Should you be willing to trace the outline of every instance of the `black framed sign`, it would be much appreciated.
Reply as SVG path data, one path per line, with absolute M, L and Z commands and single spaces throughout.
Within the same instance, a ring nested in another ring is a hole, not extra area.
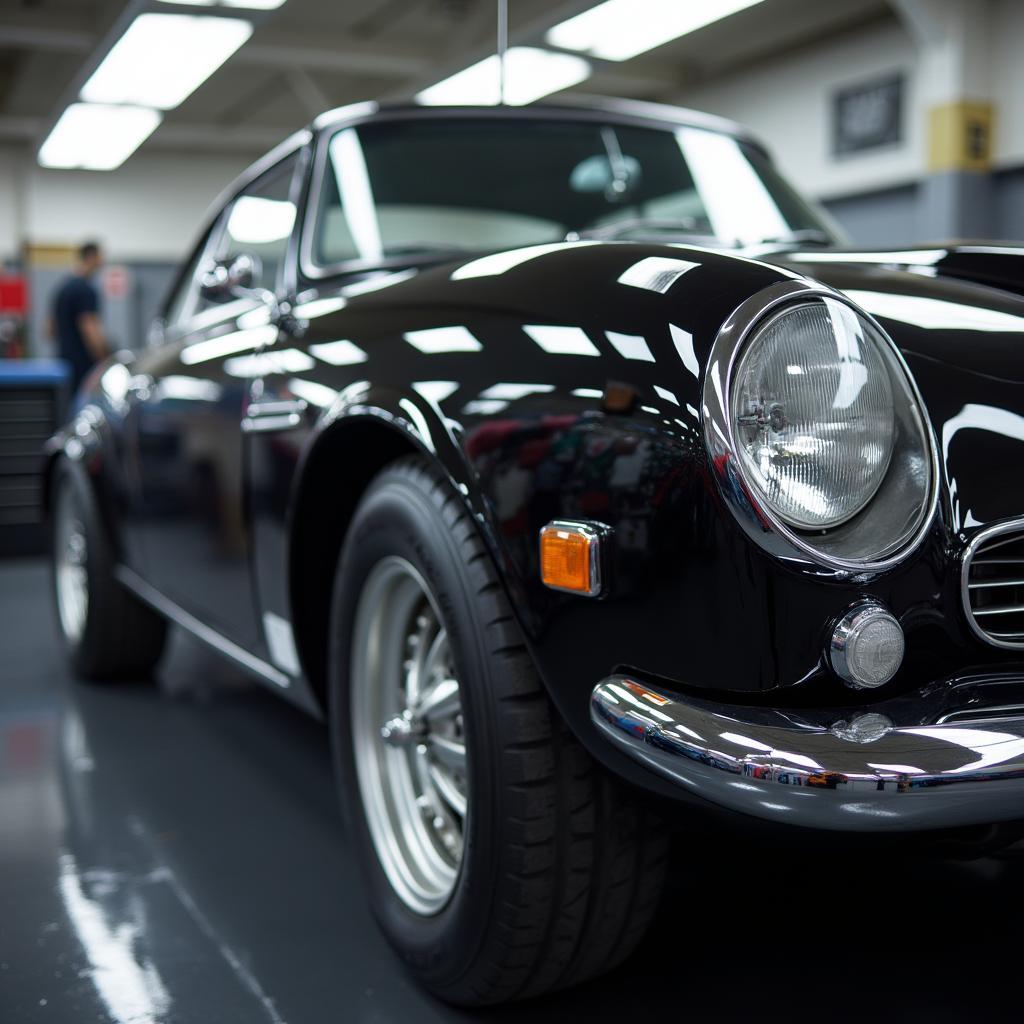
M 837 155 L 845 155 L 897 144 L 902 138 L 904 76 L 901 72 L 843 89 L 834 94 L 832 106 L 832 124 L 833 152 Z

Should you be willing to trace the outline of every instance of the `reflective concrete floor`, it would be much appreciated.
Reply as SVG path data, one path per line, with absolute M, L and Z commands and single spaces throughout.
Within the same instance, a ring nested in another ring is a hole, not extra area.
M 205 651 L 176 635 L 156 681 L 107 687 L 75 685 L 64 666 L 52 623 L 44 565 L 37 561 L 0 562 L 0 1022 L 109 1022 L 139 1024 L 328 1024 L 332 1022 L 509 1021 L 722 1020 L 912 1021 L 1008 1019 L 996 1009 L 1019 988 L 1024 885 L 1024 845 L 971 859 L 959 848 L 887 842 L 702 826 L 677 843 L 675 886 L 650 937 L 623 969 L 589 986 L 532 1004 L 483 1013 L 451 1011 L 411 985 L 368 916 L 334 801 L 325 731 Z

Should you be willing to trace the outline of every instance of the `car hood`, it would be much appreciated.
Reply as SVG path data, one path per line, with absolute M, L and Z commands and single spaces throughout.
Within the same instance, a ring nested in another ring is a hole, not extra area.
M 775 255 L 770 260 L 841 291 L 878 320 L 898 344 L 920 387 L 939 445 L 954 530 L 964 532 L 980 524 L 1024 514 L 1024 484 L 1019 473 L 1009 471 L 1024 463 L 1024 248 L 964 245 L 877 252 L 800 252 Z
M 1021 346 L 1024 335 L 1024 249 L 967 245 L 894 251 L 817 251 L 786 253 L 771 257 L 771 261 L 843 292 L 882 323 L 904 352 L 920 355 L 962 370 L 1009 381 L 1024 382 L 1024 363 Z

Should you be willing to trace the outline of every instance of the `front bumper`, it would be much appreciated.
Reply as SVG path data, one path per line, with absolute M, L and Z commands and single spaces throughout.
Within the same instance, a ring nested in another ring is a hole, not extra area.
M 1024 674 L 971 676 L 934 684 L 919 692 L 864 708 L 813 712 L 734 706 L 681 695 L 619 674 L 601 681 L 591 693 L 591 716 L 599 731 L 633 758 L 697 796 L 730 809 L 770 820 L 823 829 L 869 831 L 913 831 L 1024 819 Z

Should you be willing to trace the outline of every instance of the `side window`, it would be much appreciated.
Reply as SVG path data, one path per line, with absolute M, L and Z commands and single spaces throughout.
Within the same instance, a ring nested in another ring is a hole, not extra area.
M 212 254 L 218 262 L 229 263 L 241 255 L 255 257 L 256 272 L 251 286 L 274 291 L 279 287 L 289 240 L 296 219 L 296 206 L 290 197 L 291 185 L 298 159 L 296 154 L 273 169 L 236 197 L 229 208 Z M 199 308 L 206 308 L 213 303 L 204 301 Z
M 191 315 L 194 296 L 198 288 L 196 278 L 198 269 L 207 247 L 208 241 L 208 236 L 196 250 L 176 285 L 175 290 L 170 300 L 167 304 L 164 319 L 166 327 L 172 328 L 181 324 Z

